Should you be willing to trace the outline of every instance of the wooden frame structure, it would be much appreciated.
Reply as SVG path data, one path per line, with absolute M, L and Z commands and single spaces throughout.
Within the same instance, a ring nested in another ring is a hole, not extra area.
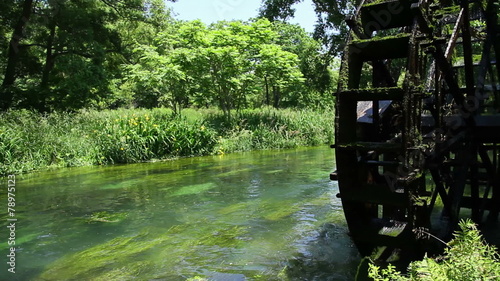
M 430 235 L 444 240 L 449 239 L 460 218 L 467 215 L 479 224 L 487 220 L 497 220 L 500 209 L 500 87 L 500 65 L 497 59 L 500 52 L 500 30 L 497 14 L 499 1 L 368 0 L 361 3 L 354 16 L 346 19 L 351 31 L 344 53 L 336 102 L 336 142 L 335 146 L 337 171 L 331 174 L 332 180 L 338 180 L 341 198 L 351 237 L 362 255 L 374 255 L 378 259 L 388 261 L 405 258 L 414 258 L 435 247 Z

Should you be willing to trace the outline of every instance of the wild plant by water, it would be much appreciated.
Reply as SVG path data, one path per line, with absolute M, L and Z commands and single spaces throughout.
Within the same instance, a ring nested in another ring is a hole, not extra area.
M 235 118 L 230 122 L 226 121 L 221 113 L 212 113 L 206 117 L 208 124 L 212 124 L 214 128 L 220 128 L 218 133 L 222 136 L 217 147 L 217 151 L 224 152 L 245 151 L 259 149 L 281 149 L 292 148 L 302 146 L 314 146 L 332 142 L 334 134 L 333 127 L 333 111 L 322 111 L 302 110 L 265 108 L 257 110 L 244 110 L 237 113 Z
M 393 280 L 414 280 L 418 281 L 431 280 L 469 281 L 484 280 L 500 280 L 500 258 L 495 248 L 485 243 L 476 225 L 468 219 L 459 223 L 461 229 L 455 234 L 455 238 L 449 243 L 444 255 L 435 259 L 425 257 L 424 260 L 412 262 L 408 269 L 408 276 L 398 271 L 392 266 L 383 269 L 370 263 L 369 276 L 376 281 Z
M 111 119 L 101 124 L 101 128 L 95 128 L 90 136 L 95 140 L 100 152 L 99 158 L 100 163 L 104 164 L 111 163 L 130 163 L 144 161 L 154 159 L 164 159 L 169 157 L 182 156 L 204 155 L 211 152 L 215 143 L 215 132 L 207 128 L 201 120 L 188 121 L 185 117 L 172 114 L 158 114 L 158 112 L 152 112 L 139 115 L 135 113 L 130 114 L 116 115 Z
M 61 167 L 126 163 L 168 159 L 173 157 L 218 154 L 259 149 L 278 149 L 327 144 L 333 141 L 333 113 L 329 111 L 319 112 L 308 110 L 275 109 L 267 108 L 241 111 L 228 121 L 222 112 L 214 109 L 197 110 L 191 109 L 185 110 L 180 114 L 175 114 L 169 109 L 160 108 L 156 109 L 126 109 L 99 111 L 85 110 L 75 113 L 58 113 L 42 114 L 26 110 L 11 111 L 0 114 L 0 174 L 19 173 L 53 167 Z

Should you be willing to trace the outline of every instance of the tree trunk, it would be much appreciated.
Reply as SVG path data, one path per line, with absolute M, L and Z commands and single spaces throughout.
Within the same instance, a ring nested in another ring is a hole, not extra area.
M 16 68 L 19 58 L 19 44 L 23 36 L 24 30 L 29 20 L 32 13 L 33 0 L 25 0 L 23 3 L 23 8 L 22 13 L 18 21 L 15 26 L 10 42 L 8 51 L 7 66 L 5 72 L 4 78 L 1 89 L 0 96 L 0 110 L 5 110 L 9 108 L 12 104 L 13 92 L 11 88 L 15 81 L 16 77 Z
M 48 39 L 47 37 L 46 49 L 45 64 L 43 69 L 41 81 L 40 86 L 40 90 L 38 93 L 38 98 L 36 107 L 39 111 L 43 111 L 47 110 L 46 105 L 46 96 L 49 91 L 49 85 L 50 73 L 54 67 L 55 63 L 55 56 L 53 52 L 53 48 L 55 35 L 56 31 L 56 23 L 54 19 L 52 19 L 49 24 L 49 29 L 50 33 Z
M 268 81 L 267 76 L 264 76 L 265 85 L 266 99 L 266 105 L 268 105 L 269 107 L 270 103 L 269 89 L 269 85 Z
M 227 120 L 228 122 L 230 119 L 230 108 L 227 100 L 226 97 L 219 97 L 219 105 L 223 112 L 223 113 Z
M 42 89 L 44 89 L 48 88 L 49 84 L 49 77 L 50 73 L 54 66 L 55 61 L 55 57 L 53 53 L 53 45 L 55 36 L 56 26 L 55 20 L 51 20 L 49 27 L 49 29 L 50 33 L 48 39 L 47 37 L 46 50 L 45 63 L 42 74 L 42 78 L 41 83 L 40 85 Z
M 279 107 L 280 97 L 281 93 L 280 95 L 280 90 L 279 86 L 273 86 L 273 94 L 274 100 L 273 105 L 276 109 L 277 108 Z

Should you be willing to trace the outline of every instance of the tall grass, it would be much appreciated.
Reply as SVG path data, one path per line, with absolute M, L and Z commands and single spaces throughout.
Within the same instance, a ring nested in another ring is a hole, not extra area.
M 245 110 L 239 113 L 230 121 L 225 121 L 224 116 L 219 113 L 209 114 L 206 118 L 208 124 L 215 128 L 218 128 L 218 133 L 222 136 L 216 148 L 219 153 L 263 149 L 277 149 L 292 148 L 302 146 L 313 146 L 332 142 L 334 137 L 333 124 L 333 112 L 323 111 L 301 110 L 284 109 L 280 110 L 269 108 L 258 110 Z
M 307 110 L 279 110 L 268 108 L 258 110 L 247 110 L 237 113 L 231 121 L 227 121 L 222 112 L 215 110 L 199 110 L 187 109 L 177 116 L 169 109 L 126 109 L 102 111 L 83 111 L 76 113 L 62 113 L 40 114 L 25 110 L 10 111 L 0 114 L 0 174 L 25 172 L 53 167 L 59 167 L 129 163 L 167 159 L 173 157 L 218 154 L 259 149 L 286 148 L 317 145 L 331 142 L 333 138 L 333 112 L 318 112 Z

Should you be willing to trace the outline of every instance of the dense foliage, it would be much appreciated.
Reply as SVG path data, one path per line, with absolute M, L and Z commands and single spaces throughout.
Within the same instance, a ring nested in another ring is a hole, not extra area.
M 19 173 L 51 167 L 62 167 L 136 162 L 167 159 L 182 156 L 225 154 L 229 152 L 276 148 L 290 148 L 330 143 L 333 139 L 332 111 L 276 109 L 269 107 L 261 110 L 242 110 L 229 122 L 220 109 L 198 110 L 186 109 L 179 115 L 168 109 L 128 109 L 97 111 L 93 110 L 84 110 L 77 113 L 60 113 L 42 114 L 25 110 L 11 111 L 0 114 L 0 174 Z
M 467 220 L 460 223 L 461 230 L 455 234 L 455 239 L 448 243 L 448 247 L 445 251 L 444 256 L 432 259 L 427 257 L 420 261 L 416 261 L 411 263 L 408 269 L 408 275 L 405 275 L 398 271 L 392 266 L 382 269 L 376 265 L 370 264 L 369 276 L 376 281 L 402 280 L 409 280 L 422 281 L 429 280 L 444 281 L 448 280 L 453 281 L 500 280 L 500 258 L 495 248 L 486 244 L 483 240 L 477 228 L 472 221 Z
M 248 21 L 219 22 L 208 26 L 198 21 L 180 21 L 173 19 L 163 0 L 127 0 L 115 1 L 59 0 L 37 1 L 30 0 L 16 1 L 11 0 L 1 2 L 0 55 L 0 109 L 27 108 L 42 112 L 61 111 L 74 111 L 84 108 L 104 109 L 124 107 L 168 107 L 177 112 L 184 107 L 199 107 L 218 106 L 229 118 L 233 109 L 255 108 L 265 105 L 288 107 L 329 106 L 332 81 L 329 64 L 321 45 L 298 26 L 278 22 L 272 23 L 265 19 L 255 19 Z
M 348 33 L 348 28 L 345 22 L 346 16 L 351 15 L 354 9 L 361 2 L 354 0 L 341 0 L 337 1 L 323 0 L 312 0 L 317 17 L 317 21 L 315 27 L 314 38 L 321 41 L 328 51 L 326 55 L 331 59 L 340 54 Z M 294 16 L 295 12 L 293 5 L 303 0 L 263 0 L 263 5 L 260 12 L 260 15 L 272 21 L 286 20 Z

